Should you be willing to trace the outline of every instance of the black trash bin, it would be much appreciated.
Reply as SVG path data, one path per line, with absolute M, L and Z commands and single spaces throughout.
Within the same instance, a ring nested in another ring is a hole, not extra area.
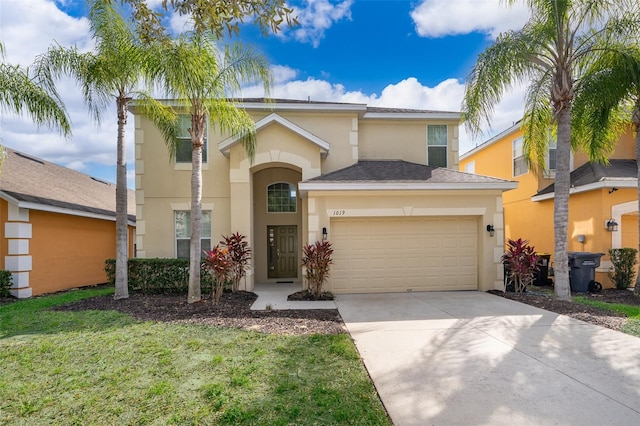
M 551 254 L 547 253 L 538 253 L 538 270 L 534 279 L 532 283 L 537 286 L 546 286 L 551 285 L 551 281 L 548 277 L 549 273 L 550 260 Z
M 593 281 L 595 281 L 595 269 L 600 266 L 600 260 L 604 253 L 578 252 L 568 252 L 570 273 L 569 275 L 571 292 L 581 292 L 585 293 L 589 291 L 589 284 Z

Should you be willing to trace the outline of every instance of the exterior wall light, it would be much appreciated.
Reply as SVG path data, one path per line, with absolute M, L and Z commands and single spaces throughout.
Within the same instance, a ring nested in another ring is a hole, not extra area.
M 327 228 L 325 227 L 323 227 L 322 230 L 322 239 L 323 241 L 327 240 L 328 236 Z
M 495 230 L 493 225 L 490 224 L 486 226 L 486 229 L 490 236 L 491 237 L 493 237 L 495 233 Z
M 607 231 L 612 232 L 618 231 L 618 223 L 612 218 L 606 222 L 606 227 Z

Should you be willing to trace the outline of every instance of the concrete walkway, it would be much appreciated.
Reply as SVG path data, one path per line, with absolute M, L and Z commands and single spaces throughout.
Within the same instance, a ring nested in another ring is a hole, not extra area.
M 277 310 L 300 309 L 336 309 L 337 307 L 334 301 L 287 301 L 287 296 L 303 289 L 301 284 L 277 283 L 271 283 L 269 284 L 255 284 L 253 292 L 257 294 L 258 298 L 251 307 L 251 310 Z
M 395 425 L 640 425 L 640 339 L 502 298 L 479 292 L 438 292 L 353 295 L 338 295 L 336 303 L 381 397 Z

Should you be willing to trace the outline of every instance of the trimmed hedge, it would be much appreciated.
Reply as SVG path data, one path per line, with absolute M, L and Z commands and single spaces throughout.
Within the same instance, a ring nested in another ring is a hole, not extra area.
M 133 258 L 128 260 L 128 281 L 129 291 L 147 294 L 186 294 L 188 290 L 188 281 L 189 259 L 149 258 Z M 107 275 L 108 283 L 115 286 L 115 259 L 107 259 L 105 262 L 105 271 Z M 205 294 L 211 289 L 211 277 L 207 270 L 201 268 L 201 285 L 202 293 Z
M 9 297 L 10 293 L 9 289 L 11 288 L 12 284 L 12 275 L 10 271 L 4 270 L 0 270 L 0 297 Z

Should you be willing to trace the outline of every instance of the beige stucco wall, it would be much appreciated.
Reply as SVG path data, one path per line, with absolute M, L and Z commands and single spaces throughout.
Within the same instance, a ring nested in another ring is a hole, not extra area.
M 360 120 L 359 133 L 359 158 L 364 160 L 397 159 L 422 164 L 427 164 L 427 125 L 448 125 L 448 150 L 447 155 L 448 167 L 457 170 L 459 158 L 458 151 L 458 124 L 442 121 L 434 121 L 378 120 Z
M 432 216 L 478 216 L 478 286 L 480 290 L 501 289 L 503 272 L 500 259 L 504 237 L 501 192 L 488 190 L 480 191 L 462 191 L 310 191 L 306 197 L 309 227 L 308 242 L 313 242 L 322 239 L 321 231 L 323 227 L 327 228 L 329 242 L 331 238 L 331 217 L 409 217 Z M 494 225 L 496 232 L 492 238 L 486 230 L 488 224 Z

